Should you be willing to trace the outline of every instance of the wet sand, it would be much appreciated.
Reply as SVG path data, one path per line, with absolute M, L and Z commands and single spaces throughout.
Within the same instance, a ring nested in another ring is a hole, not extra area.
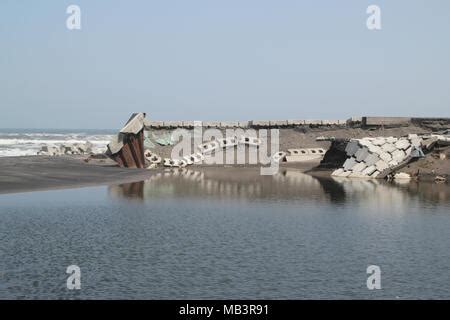
M 91 159 L 88 163 L 83 160 L 87 157 L 73 156 L 60 156 L 56 157 L 40 156 L 22 156 L 20 157 L 8 157 L 0 158 L 0 194 L 67 188 L 100 185 L 106 185 L 139 181 L 149 178 L 155 172 L 143 169 L 127 169 L 117 167 L 113 162 L 108 159 Z

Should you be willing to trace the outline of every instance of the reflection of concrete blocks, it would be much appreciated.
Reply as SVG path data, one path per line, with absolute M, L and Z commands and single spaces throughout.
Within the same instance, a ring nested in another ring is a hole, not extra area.
M 368 151 L 367 147 L 364 147 L 360 149 L 355 153 L 356 160 L 359 162 L 364 161 L 367 156 L 369 155 L 369 151 Z
M 191 157 L 192 156 L 184 156 L 183 159 L 186 163 L 186 164 L 191 165 L 195 162 L 194 161 Z
M 295 126 L 299 126 L 304 125 L 304 120 L 287 120 L 288 124 L 288 125 Z
M 387 143 L 383 145 L 382 144 L 381 148 L 384 152 L 388 152 L 389 153 L 393 152 L 397 149 L 393 144 Z
M 362 172 L 362 174 L 366 175 L 370 175 L 374 173 L 377 170 L 375 165 L 373 165 L 366 167 Z
M 393 152 L 392 155 L 393 160 L 397 161 L 399 163 L 403 161 L 406 157 L 406 155 L 404 151 L 400 150 L 397 150 Z
M 398 140 L 395 144 L 395 147 L 399 149 L 405 150 L 410 146 L 410 142 L 409 141 L 405 139 L 400 139 L 402 140 Z
M 187 156 L 184 158 L 188 157 L 187 158 L 194 163 L 198 163 L 202 162 L 205 158 L 203 154 L 201 153 L 195 153 L 193 154 L 189 155 L 191 156 Z
M 367 167 L 365 163 L 363 162 L 359 163 L 358 163 L 352 167 L 352 171 L 357 173 L 361 172 Z
M 347 171 L 353 169 L 351 168 L 357 164 L 357 163 L 355 158 L 351 157 L 352 158 L 348 158 L 344 163 L 343 166 L 344 170 L 346 170 Z
M 379 160 L 375 165 L 377 170 L 381 172 L 382 172 L 387 169 L 389 168 L 389 167 L 388 163 L 382 160 Z
M 198 147 L 201 153 L 206 154 L 210 153 L 220 148 L 220 146 L 218 141 L 211 141 L 199 145 Z
M 367 165 L 367 166 L 371 166 L 376 164 L 380 159 L 378 155 L 376 154 L 369 154 L 364 161 Z
M 286 127 L 288 124 L 287 120 L 270 120 L 269 123 L 271 127 Z
M 379 155 L 380 159 L 381 159 L 385 161 L 386 162 L 388 162 L 392 160 L 392 158 L 391 154 L 386 152 L 383 152 Z
M 360 148 L 358 143 L 359 142 L 355 140 L 351 140 L 347 145 L 345 149 L 346 152 L 348 156 L 353 156 Z

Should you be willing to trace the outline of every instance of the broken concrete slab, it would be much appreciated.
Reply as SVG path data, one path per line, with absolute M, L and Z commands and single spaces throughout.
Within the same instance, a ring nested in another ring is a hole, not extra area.
M 120 133 L 128 134 L 129 133 L 133 134 L 137 134 L 143 129 L 144 125 L 144 123 L 145 113 L 134 113 L 130 118 L 123 128 L 120 131 Z

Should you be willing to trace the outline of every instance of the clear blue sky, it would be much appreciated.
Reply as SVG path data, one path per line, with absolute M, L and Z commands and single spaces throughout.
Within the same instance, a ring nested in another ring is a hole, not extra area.
M 145 111 L 152 119 L 191 120 L 226 120 L 308 118 L 338 119 L 358 115 L 387 115 L 450 116 L 450 0 L 347 1 L 301 0 L 197 0 L 121 1 L 103 0 L 39 1 L 1 0 L 0 5 L 0 127 L 43 128 L 118 128 L 133 111 Z M 82 31 L 66 30 L 66 7 L 71 4 L 80 5 L 82 12 Z M 371 3 L 381 6 L 382 31 L 369 31 L 366 27 L 366 9 Z

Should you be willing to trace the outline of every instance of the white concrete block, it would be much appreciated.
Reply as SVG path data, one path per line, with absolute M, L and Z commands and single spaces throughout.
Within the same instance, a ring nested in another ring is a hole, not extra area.
M 338 176 L 344 172 L 345 171 L 341 168 L 338 169 L 334 171 L 333 171 L 331 175 L 334 176 Z
M 376 138 L 373 142 L 373 144 L 377 146 L 381 146 L 386 143 L 386 139 L 382 137 L 380 137 Z
M 228 138 L 223 138 L 218 140 L 219 144 L 221 148 L 231 148 L 237 145 L 238 143 L 238 141 L 236 137 L 226 137 Z
M 387 169 L 389 168 L 389 167 L 388 163 L 383 160 L 379 160 L 375 165 L 377 170 L 381 172 L 382 172 Z
M 393 160 L 389 162 L 389 166 L 390 168 L 398 166 L 399 163 L 395 160 Z
M 208 154 L 220 148 L 220 145 L 218 141 L 211 141 L 199 145 L 198 148 L 202 154 Z
M 376 164 L 380 159 L 378 155 L 376 154 L 369 154 L 364 161 L 365 162 L 367 166 L 371 166 Z
M 372 144 L 368 146 L 367 146 L 370 152 L 372 153 L 379 154 L 383 151 L 380 146 L 372 145 Z
M 286 158 L 286 153 L 284 152 L 279 152 L 275 153 L 272 157 L 272 158 L 276 163 L 281 162 Z
M 394 144 L 394 142 L 395 144 L 398 140 L 399 139 L 391 136 L 386 138 L 386 143 Z
M 252 146 L 259 146 L 262 142 L 259 138 L 246 136 L 241 136 L 238 141 L 239 144 L 247 145 Z
M 352 156 L 358 151 L 360 147 L 359 146 L 358 141 L 354 140 L 350 140 L 345 149 L 346 152 L 348 156 Z
M 362 174 L 366 175 L 370 175 L 374 173 L 377 169 L 375 165 L 373 165 L 366 167 L 362 172 Z
M 407 139 L 400 139 L 402 140 L 398 140 L 395 144 L 395 146 L 398 150 L 399 149 L 405 150 L 410 147 L 411 144 L 410 143 Z
M 390 153 L 384 152 L 379 155 L 380 159 L 381 159 L 388 163 L 389 162 L 392 160 L 392 157 Z
M 357 163 L 355 158 L 351 157 L 352 158 L 349 158 L 345 161 L 343 165 L 343 169 L 347 171 L 347 170 L 351 170 L 353 166 L 355 166 Z
M 382 144 L 381 149 L 385 152 L 391 153 L 393 152 L 397 149 L 394 144 L 388 143 L 387 143 L 383 145 Z
M 397 161 L 399 163 L 403 161 L 406 157 L 406 155 L 404 151 L 402 150 L 397 150 L 393 152 L 392 155 L 393 160 Z
M 365 163 L 363 162 L 359 163 L 358 163 L 352 167 L 352 170 L 355 174 L 355 172 L 360 173 L 367 167 Z
M 367 147 L 364 147 L 360 149 L 355 153 L 356 160 L 359 162 L 364 161 L 367 156 L 369 155 L 369 151 L 368 151 Z
M 379 175 L 380 175 L 381 172 L 377 170 L 375 172 L 371 174 L 371 178 L 375 178 Z

